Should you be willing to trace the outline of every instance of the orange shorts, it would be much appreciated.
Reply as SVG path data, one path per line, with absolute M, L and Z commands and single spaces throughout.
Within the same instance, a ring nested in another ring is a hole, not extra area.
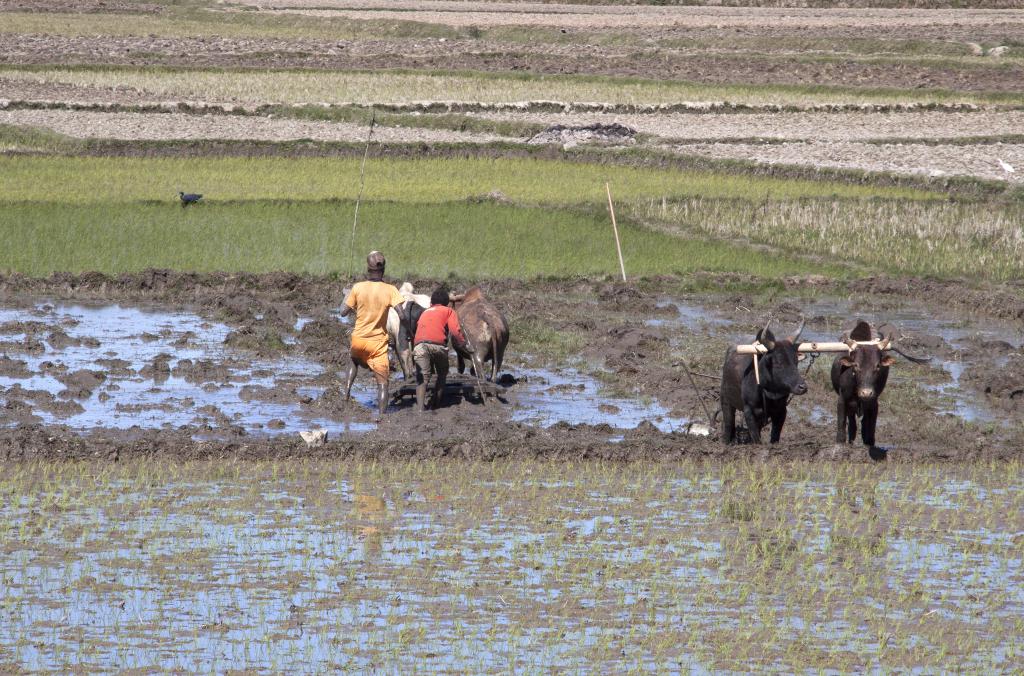
M 373 373 L 378 383 L 388 383 L 390 368 L 388 353 L 388 343 L 386 337 L 381 341 L 370 341 L 353 337 L 351 348 L 351 356 L 354 361 L 370 369 Z

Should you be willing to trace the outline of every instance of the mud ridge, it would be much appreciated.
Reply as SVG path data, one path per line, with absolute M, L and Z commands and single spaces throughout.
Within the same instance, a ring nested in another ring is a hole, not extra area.
M 121 434 L 105 431 L 81 435 L 66 429 L 27 424 L 16 429 L 0 431 L 0 455 L 6 462 L 33 461 L 77 461 L 97 459 L 118 460 L 165 458 L 177 460 L 224 459 L 241 460 L 301 458 L 403 460 L 444 458 L 471 461 L 492 461 L 502 459 L 542 459 L 556 461 L 596 460 L 622 462 L 644 461 L 667 462 L 686 459 L 786 461 L 805 460 L 818 461 L 873 462 L 863 446 L 798 442 L 756 447 L 742 445 L 724 446 L 712 439 L 703 439 L 680 433 L 662 433 L 644 425 L 618 441 L 610 441 L 606 433 L 588 426 L 558 425 L 544 430 L 512 423 L 489 427 L 487 432 L 470 432 L 415 442 L 378 433 L 332 441 L 311 449 L 297 435 L 270 439 L 240 436 L 225 440 L 204 440 L 193 438 L 202 428 L 171 430 L 129 430 Z M 888 454 L 887 462 L 967 462 L 1019 458 L 1022 450 L 979 444 L 970 447 L 940 448 L 923 445 Z

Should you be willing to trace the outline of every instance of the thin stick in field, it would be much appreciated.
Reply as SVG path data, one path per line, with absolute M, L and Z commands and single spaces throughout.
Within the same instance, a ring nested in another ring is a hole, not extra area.
M 621 249 L 620 241 L 612 199 L 610 191 L 610 186 L 609 182 L 606 182 L 606 191 L 608 199 L 608 204 L 612 222 L 618 256 L 622 278 L 623 282 L 627 281 Z

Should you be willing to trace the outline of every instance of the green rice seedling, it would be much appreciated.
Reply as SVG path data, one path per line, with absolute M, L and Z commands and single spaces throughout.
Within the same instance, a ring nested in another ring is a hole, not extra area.
M 875 197 L 912 200 L 939 200 L 943 194 L 905 188 L 850 185 L 837 182 L 744 177 L 712 172 L 628 167 L 534 159 L 470 158 L 435 158 L 427 159 L 371 159 L 366 163 L 363 199 L 421 203 L 460 200 L 570 206 L 589 205 L 605 210 L 605 181 L 611 182 L 616 201 L 692 198 L 733 198 L 761 203 L 766 194 L 781 200 L 809 197 L 846 198 Z M 355 199 L 359 193 L 360 158 L 129 158 L 0 156 L 3 194 L 6 201 L 53 201 L 56 193 L 67 203 L 156 201 L 176 203 L 178 190 L 186 187 L 203 192 L 205 201 L 274 200 L 332 200 Z M 754 208 L 748 204 L 748 217 Z M 691 208 L 702 208 L 699 201 Z
M 444 278 L 454 274 L 467 279 L 498 277 L 532 278 L 543 275 L 606 275 L 617 270 L 614 238 L 605 219 L 559 210 L 470 203 L 420 204 L 376 202 L 362 203 L 354 253 L 350 250 L 353 203 L 343 202 L 252 202 L 211 204 L 184 210 L 168 204 L 9 204 L 0 215 L 0 231 L 9 245 L 0 254 L 0 269 L 41 276 L 54 271 L 95 270 L 114 274 L 154 267 L 201 271 L 234 270 L 257 271 L 283 270 L 344 275 L 350 272 L 352 258 L 372 249 L 387 251 L 390 276 Z M 696 270 L 740 271 L 765 276 L 816 271 L 837 276 L 843 274 L 841 268 L 806 263 L 795 257 L 767 258 L 735 244 L 679 238 L 625 223 L 620 224 L 624 259 L 630 275 L 681 274 Z M 574 339 L 536 328 L 523 334 L 524 345 L 534 350 L 555 346 L 570 353 Z M 419 255 L 424 240 L 438 243 L 430 257 Z M 463 252 L 469 244 L 484 255 L 468 256 Z
M 939 670 L 952 659 L 980 670 L 1007 670 L 1019 654 L 1019 593 L 1015 584 L 1017 547 L 993 546 L 1022 527 L 1011 506 L 1019 493 L 1015 462 L 968 465 L 722 465 L 709 463 L 451 462 L 293 461 L 286 463 L 253 463 L 227 468 L 214 463 L 121 462 L 91 477 L 88 464 L 17 464 L 0 482 L 2 518 L 68 524 L 92 514 L 90 541 L 56 541 L 68 561 L 47 550 L 17 550 L 0 565 L 0 638 L 8 638 L 13 626 L 37 648 L 3 655 L 24 671 L 45 661 L 81 670 L 158 664 L 167 669 L 222 665 L 228 657 L 254 671 L 347 665 L 351 668 L 497 670 L 512 664 L 528 669 L 679 670 L 687 666 L 736 670 Z M 311 506 L 351 503 L 355 488 L 388 492 L 388 512 L 398 519 L 376 558 L 363 557 L 359 540 L 332 512 Z M 105 552 L 126 551 L 119 532 L 145 533 L 157 546 L 132 554 L 145 571 L 126 618 L 101 595 L 79 603 L 70 593 L 102 594 L 106 565 L 125 567 Z M 771 514 L 752 525 L 715 517 L 723 488 L 761 502 Z M 46 588 L 48 576 L 22 577 L 21 567 L 40 564 L 59 568 L 70 583 L 65 590 Z M 875 518 L 890 524 L 883 546 L 856 539 Z M 203 567 L 168 566 L 198 544 L 204 548 Z M 858 565 L 839 565 L 831 555 L 830 540 L 848 546 Z M 876 486 L 877 517 L 848 509 L 851 498 L 863 508 Z M 72 630 L 58 632 L 44 618 L 50 603 Z M 204 533 L 180 523 L 201 524 L 200 513 L 220 532 Z M 220 515 L 242 508 L 251 521 L 221 520 Z M 80 622 L 83 607 L 115 608 Z M 32 516 L 60 496 L 64 510 Z M 293 601 L 301 610 L 302 632 L 286 607 Z M 572 540 L 558 538 L 571 521 L 579 532 Z M 884 551 L 884 567 L 859 557 Z M 944 528 L 931 529 L 934 512 L 941 512 Z M 250 528 L 255 520 L 270 526 L 264 533 Z M 590 517 L 610 516 L 586 529 Z M 999 513 L 993 530 L 981 525 Z M 747 555 L 760 546 L 769 557 Z M 190 612 L 179 612 L 185 594 Z M 160 656 L 146 650 L 158 641 Z M 57 524 L 55 538 L 70 530 Z
M 722 517 L 730 520 L 747 522 L 752 521 L 755 515 L 755 509 L 751 504 L 734 500 L 727 500 L 721 509 L 721 513 Z

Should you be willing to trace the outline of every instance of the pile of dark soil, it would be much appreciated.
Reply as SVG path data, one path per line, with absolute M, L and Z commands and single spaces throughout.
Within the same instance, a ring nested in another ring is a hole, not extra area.
M 560 144 L 564 147 L 573 147 L 579 144 L 584 143 L 611 145 L 627 145 L 635 143 L 636 130 L 617 123 L 606 124 L 596 123 L 591 125 L 577 126 L 554 125 L 530 138 L 528 144 Z

